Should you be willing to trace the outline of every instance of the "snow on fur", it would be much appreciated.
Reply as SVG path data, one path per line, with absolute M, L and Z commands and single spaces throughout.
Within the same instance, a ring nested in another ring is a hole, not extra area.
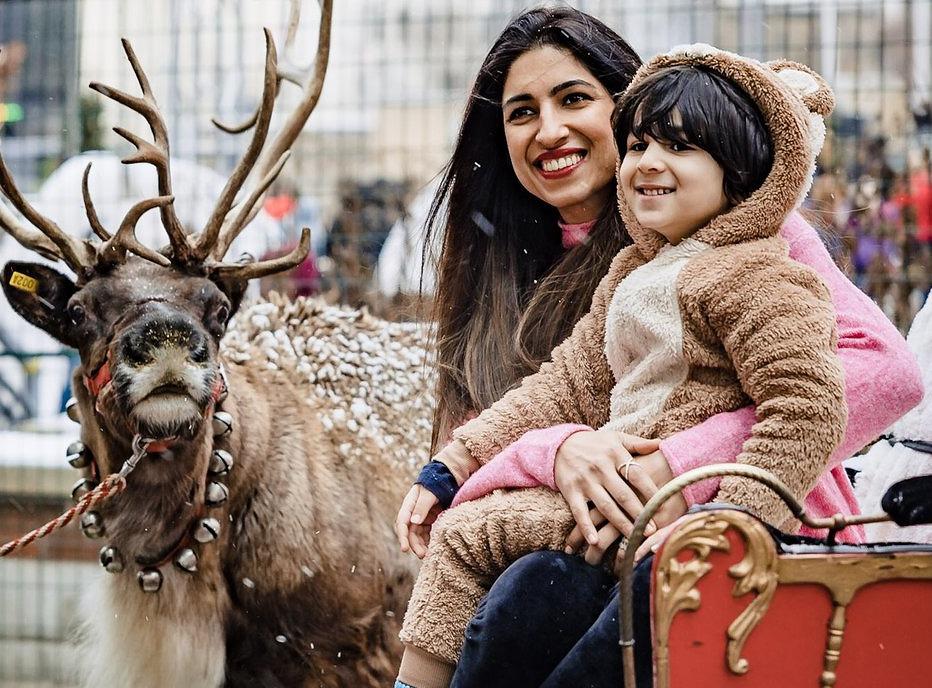
M 295 385 L 306 389 L 306 402 L 320 414 L 321 422 L 346 461 L 389 461 L 411 474 L 428 459 L 433 408 L 434 372 L 430 343 L 431 329 L 423 324 L 387 322 L 364 311 L 329 305 L 318 299 L 299 298 L 293 302 L 273 292 L 267 301 L 258 302 L 241 309 L 230 325 L 222 344 L 222 356 L 227 365 L 265 359 L 267 368 L 280 371 Z M 386 452 L 378 456 L 367 455 L 359 438 L 370 438 Z

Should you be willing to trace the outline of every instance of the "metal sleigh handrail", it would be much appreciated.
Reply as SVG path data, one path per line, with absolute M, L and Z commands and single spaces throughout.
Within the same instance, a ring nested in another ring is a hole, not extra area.
M 891 520 L 887 513 L 868 515 L 846 515 L 838 514 L 831 517 L 815 518 L 806 513 L 805 509 L 788 487 L 770 472 L 752 465 L 723 463 L 710 465 L 689 471 L 675 478 L 662 487 L 647 503 L 635 521 L 632 532 L 627 542 L 621 567 L 619 605 L 620 644 L 622 651 L 624 687 L 636 688 L 636 681 L 633 612 L 633 576 L 635 553 L 643 542 L 645 528 L 663 504 L 673 496 L 692 484 L 716 477 L 737 476 L 757 480 L 770 488 L 781 497 L 792 513 L 793 517 L 812 529 L 828 529 L 828 543 L 833 543 L 837 532 L 851 525 L 881 522 Z

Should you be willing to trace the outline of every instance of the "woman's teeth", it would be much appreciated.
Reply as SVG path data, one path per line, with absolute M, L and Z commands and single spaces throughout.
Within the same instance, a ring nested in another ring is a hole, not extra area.
M 649 196 L 656 196 L 668 194 L 673 192 L 673 189 L 640 189 L 639 192 L 644 195 Z
M 544 160 L 541 164 L 543 171 L 553 172 L 576 164 L 584 157 L 580 154 L 572 154 L 556 159 Z

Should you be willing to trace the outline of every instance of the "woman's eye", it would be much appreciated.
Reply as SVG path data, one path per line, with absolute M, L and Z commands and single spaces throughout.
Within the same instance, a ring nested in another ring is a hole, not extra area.
M 579 92 L 575 92 L 566 95 L 563 99 L 563 103 L 565 106 L 574 105 L 583 102 L 587 102 L 593 100 L 590 96 L 584 93 Z
M 533 115 L 534 113 L 533 109 L 529 107 L 520 107 L 513 110 L 508 114 L 507 119 L 508 122 L 514 122 L 518 120 L 525 119 Z
M 632 152 L 642 152 L 646 150 L 646 143 L 642 141 L 635 141 L 629 145 L 628 150 Z
M 675 152 L 684 152 L 688 151 L 693 150 L 693 147 L 687 144 L 678 142 L 674 142 L 670 144 L 671 151 L 672 150 Z

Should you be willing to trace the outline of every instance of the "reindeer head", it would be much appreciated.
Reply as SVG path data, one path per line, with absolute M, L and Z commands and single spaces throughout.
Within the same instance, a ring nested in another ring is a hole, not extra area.
M 280 68 L 271 34 L 267 30 L 263 97 L 255 114 L 246 124 L 233 128 L 214 123 L 225 131 L 238 132 L 254 129 L 251 141 L 227 183 L 206 226 L 197 234 L 187 235 L 173 208 L 167 131 L 146 76 L 128 40 L 122 43 L 143 94 L 139 97 L 93 82 L 93 89 L 143 115 L 151 130 L 152 142 L 119 127 L 114 130 L 137 148 L 124 164 L 147 162 L 157 169 L 159 196 L 136 203 L 113 234 L 101 225 L 88 191 L 89 164 L 84 174 L 83 189 L 87 217 L 98 240 L 71 238 L 24 199 L 0 156 L 0 189 L 35 229 L 28 228 L 0 203 L 0 223 L 18 242 L 44 256 L 65 262 L 76 275 L 75 281 L 41 263 L 9 262 L 2 270 L 3 290 L 16 312 L 63 343 L 80 351 L 82 380 L 101 424 L 110 434 L 128 441 L 132 436 L 191 438 L 196 434 L 219 386 L 218 343 L 250 280 L 292 268 L 306 258 L 310 231 L 304 229 L 298 246 L 286 256 L 267 261 L 228 263 L 222 261 L 231 243 L 255 215 L 265 191 L 281 171 L 292 144 L 319 99 L 327 61 L 332 0 L 323 1 L 316 67 L 300 75 Z M 295 81 L 303 76 L 304 97 L 279 134 L 267 142 L 273 106 L 282 78 Z M 141 214 L 158 207 L 170 244 L 158 250 L 142 245 L 133 231 Z M 293 40 L 297 19 L 294 2 L 288 42 Z M 244 198 L 233 207 L 241 190 Z

